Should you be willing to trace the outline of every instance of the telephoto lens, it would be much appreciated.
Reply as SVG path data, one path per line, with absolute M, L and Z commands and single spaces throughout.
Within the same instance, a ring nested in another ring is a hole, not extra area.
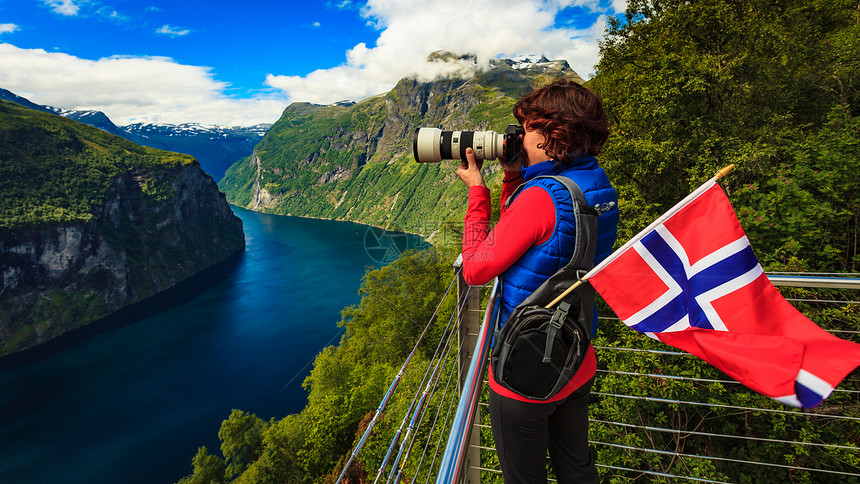
M 420 127 L 416 129 L 413 139 L 413 154 L 416 161 L 420 163 L 435 163 L 444 160 L 461 160 L 466 158 L 466 148 L 472 148 L 476 159 L 481 160 L 503 158 L 509 162 L 517 157 L 521 149 L 521 142 L 519 135 L 524 134 L 524 129 L 517 125 L 509 125 L 503 135 L 492 131 L 448 131 L 435 128 Z

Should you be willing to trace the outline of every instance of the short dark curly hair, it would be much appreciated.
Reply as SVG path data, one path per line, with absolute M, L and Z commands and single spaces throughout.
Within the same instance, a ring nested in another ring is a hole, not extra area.
M 585 155 L 598 156 L 609 135 L 608 122 L 600 96 L 593 91 L 568 78 L 560 78 L 547 85 L 538 89 L 520 99 L 513 108 L 513 114 L 520 124 L 531 130 L 539 130 L 548 140 L 541 146 L 550 157 L 558 162 L 568 163 L 577 157 Z

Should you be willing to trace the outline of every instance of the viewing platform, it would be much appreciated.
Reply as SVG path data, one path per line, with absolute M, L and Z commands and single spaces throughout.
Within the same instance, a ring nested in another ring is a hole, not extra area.
M 849 374 L 824 402 L 812 409 L 796 409 L 755 393 L 694 356 L 630 330 L 605 306 L 600 308 L 600 329 L 593 341 L 599 364 L 589 411 L 591 446 L 602 482 L 625 482 L 629 481 L 729 483 L 744 482 L 860 482 L 860 381 L 857 370 Z M 493 308 L 499 282 L 489 287 L 470 287 L 456 275 L 457 307 L 436 350 L 438 357 L 424 372 L 424 380 L 389 448 L 375 475 L 365 469 L 374 482 L 415 482 L 458 483 L 503 482 L 491 435 L 487 405 L 490 332 L 494 314 L 484 308 Z M 831 334 L 852 341 L 860 340 L 857 322 L 841 316 L 860 312 L 860 277 L 856 274 L 768 273 L 768 277 L 790 303 Z M 369 435 L 367 431 L 349 459 L 352 463 Z M 396 387 L 394 383 L 376 413 L 380 415 Z

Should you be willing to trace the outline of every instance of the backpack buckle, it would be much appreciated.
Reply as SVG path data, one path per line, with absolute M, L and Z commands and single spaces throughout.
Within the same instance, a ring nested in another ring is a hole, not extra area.
M 550 325 L 547 331 L 547 336 L 544 354 L 542 361 L 544 363 L 551 363 L 551 353 L 554 342 L 554 338 L 558 331 L 562 326 L 570 308 L 570 304 L 566 302 L 562 301 L 554 312 L 549 324 Z

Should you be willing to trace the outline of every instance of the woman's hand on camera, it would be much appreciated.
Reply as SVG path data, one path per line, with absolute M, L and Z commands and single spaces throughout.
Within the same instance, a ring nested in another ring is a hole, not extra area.
M 473 148 L 466 148 L 466 159 L 462 160 L 456 172 L 461 181 L 469 187 L 476 186 L 485 186 L 484 178 L 480 170 L 483 164 L 483 160 L 477 161 L 475 158 Z

